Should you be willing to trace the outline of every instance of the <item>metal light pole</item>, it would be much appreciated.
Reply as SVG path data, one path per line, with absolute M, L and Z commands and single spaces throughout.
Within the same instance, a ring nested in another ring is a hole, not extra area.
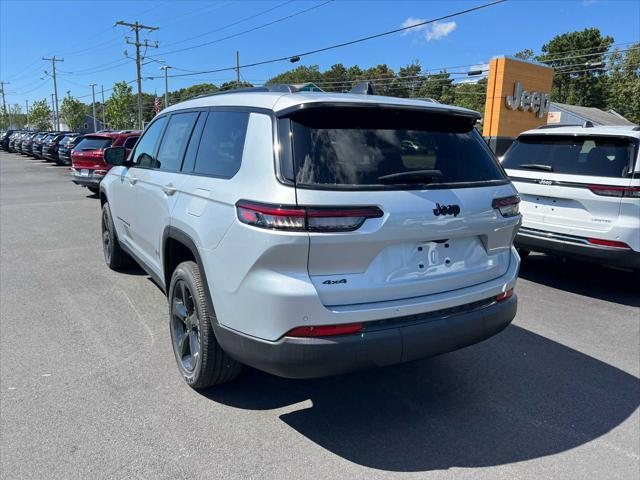
M 61 58 L 56 58 L 55 55 L 51 58 L 42 57 L 42 60 L 48 61 L 52 61 L 52 74 L 54 85 L 54 93 L 55 97 L 54 108 L 56 124 L 57 131 L 60 129 L 59 121 L 58 100 L 57 88 L 56 73 L 56 62 L 62 62 L 65 60 Z
M 165 87 L 165 93 L 164 98 L 165 102 L 165 108 L 169 107 L 168 102 L 168 70 L 173 67 L 171 67 L 167 65 L 165 65 L 159 68 L 164 71 Z
M 25 100 L 26 108 L 26 120 L 27 126 L 29 123 L 29 104 L 28 100 Z
M 104 87 L 105 86 L 101 85 L 102 97 L 102 118 L 103 128 L 107 129 L 106 128 L 105 107 L 104 92 Z
M 95 88 L 96 84 L 89 84 L 92 89 L 92 96 L 93 102 L 92 102 L 93 122 L 93 132 L 95 133 L 97 130 L 96 109 L 95 111 Z
M 56 112 L 55 107 L 55 103 L 54 98 L 55 100 L 55 95 L 53 92 L 51 95 L 52 111 L 52 113 L 54 117 L 54 125 L 52 125 L 52 128 L 56 127 L 58 129 L 60 128 L 55 126 L 59 125 L 58 124 Z

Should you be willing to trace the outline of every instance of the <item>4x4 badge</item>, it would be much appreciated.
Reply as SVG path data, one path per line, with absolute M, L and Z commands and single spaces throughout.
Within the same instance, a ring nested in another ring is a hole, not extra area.
M 432 209 L 435 216 L 446 215 L 453 215 L 455 218 L 460 212 L 460 208 L 457 204 L 449 205 L 441 205 L 438 203 L 436 203 L 436 208 Z

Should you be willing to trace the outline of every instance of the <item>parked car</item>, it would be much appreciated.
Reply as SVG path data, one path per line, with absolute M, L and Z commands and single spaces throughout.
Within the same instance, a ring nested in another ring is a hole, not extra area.
M 278 86 L 202 97 L 169 107 L 154 118 L 128 158 L 124 148 L 108 147 L 104 157 L 113 167 L 100 185 L 104 258 L 109 268 L 120 269 L 133 257 L 168 294 L 171 339 L 179 371 L 190 387 L 201 388 L 232 380 L 245 364 L 285 377 L 309 378 L 410 361 L 454 350 L 484 340 L 505 328 L 515 318 L 517 299 L 513 293 L 520 260 L 511 242 L 520 224 L 517 192 L 474 127 L 481 114 L 463 108 L 415 100 L 352 94 L 286 93 Z M 403 154 L 402 140 L 421 146 L 424 157 Z
M 60 165 L 71 165 L 71 152 L 74 147 L 82 140 L 83 136 L 82 133 L 72 132 L 64 135 L 64 137 L 59 141 L 58 146 L 58 156 L 57 163 Z
M 34 132 L 28 131 L 24 131 L 18 138 L 15 143 L 15 148 L 17 152 L 17 153 L 24 154 L 23 147 L 24 141 L 28 139 L 33 133 Z
M 42 150 L 42 155 L 45 160 L 57 162 L 58 160 L 58 143 L 64 136 L 67 132 L 61 131 L 63 132 L 55 132 L 48 137 L 43 143 Z
M 523 224 L 514 242 L 523 256 L 535 251 L 630 269 L 640 270 L 640 127 L 596 127 L 568 126 L 553 128 L 540 128 L 522 133 L 502 158 L 502 164 L 522 196 Z
M 9 130 L 3 131 L 2 136 L 0 136 L 0 148 L 1 148 L 6 151 L 9 151 L 9 145 L 10 137 L 17 131 L 15 130 L 11 129 Z
M 15 152 L 15 142 L 19 135 L 20 135 L 21 131 L 16 131 L 10 135 L 9 138 L 7 146 L 7 151 L 11 153 Z
M 39 132 L 30 132 L 25 138 L 23 141 L 21 150 L 22 154 L 31 156 L 32 152 L 32 148 L 33 140 Z
M 88 134 L 78 143 L 71 153 L 72 166 L 71 171 L 72 181 L 78 185 L 86 187 L 92 192 L 97 193 L 99 184 L 104 177 L 111 166 L 105 163 L 103 158 L 104 150 L 111 146 L 122 146 L 129 152 L 133 147 L 141 134 L 141 132 L 136 130 L 126 130 L 120 131 Z
M 32 156 L 36 158 L 43 158 L 42 153 L 42 149 L 43 143 L 46 138 L 51 132 L 41 132 L 33 139 L 32 152 Z

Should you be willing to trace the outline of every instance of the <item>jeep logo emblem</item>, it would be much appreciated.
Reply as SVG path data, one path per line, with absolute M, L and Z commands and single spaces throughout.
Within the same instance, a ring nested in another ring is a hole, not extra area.
M 509 109 L 534 112 L 538 118 L 543 119 L 548 112 L 550 103 L 550 96 L 548 93 L 534 92 L 529 92 L 523 89 L 522 83 L 516 80 L 514 87 L 514 94 L 506 97 L 506 105 Z
M 438 203 L 436 203 L 436 208 L 432 209 L 435 216 L 446 215 L 453 215 L 455 218 L 460 212 L 460 208 L 457 204 L 449 205 L 441 205 Z
M 537 181 L 539 182 L 538 183 L 542 185 L 552 185 L 554 181 L 545 179 L 541 179 Z

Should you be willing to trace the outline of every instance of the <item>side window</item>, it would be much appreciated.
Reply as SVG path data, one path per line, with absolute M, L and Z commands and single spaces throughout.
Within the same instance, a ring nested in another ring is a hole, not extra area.
M 198 116 L 198 112 L 190 112 L 171 115 L 161 143 L 156 164 L 156 168 L 171 171 L 179 171 L 180 169 L 187 145 Z
M 127 149 L 132 149 L 135 145 L 139 137 L 138 136 L 134 136 L 132 137 L 128 137 L 125 141 L 123 146 Z
M 132 157 L 134 166 L 145 168 L 155 168 L 156 161 L 155 156 L 156 149 L 158 141 L 166 122 L 167 118 L 166 116 L 158 119 L 150 125 L 148 129 L 144 133 L 141 138 Z
M 182 167 L 182 171 L 186 173 L 191 173 L 193 170 L 200 140 L 203 129 L 208 116 L 208 112 L 201 112 L 193 131 L 186 152 Z
M 243 112 L 228 112 L 220 111 L 210 113 L 207 119 L 200 142 L 195 164 L 194 173 L 208 175 L 224 178 L 232 178 L 240 168 L 249 118 L 249 113 Z

